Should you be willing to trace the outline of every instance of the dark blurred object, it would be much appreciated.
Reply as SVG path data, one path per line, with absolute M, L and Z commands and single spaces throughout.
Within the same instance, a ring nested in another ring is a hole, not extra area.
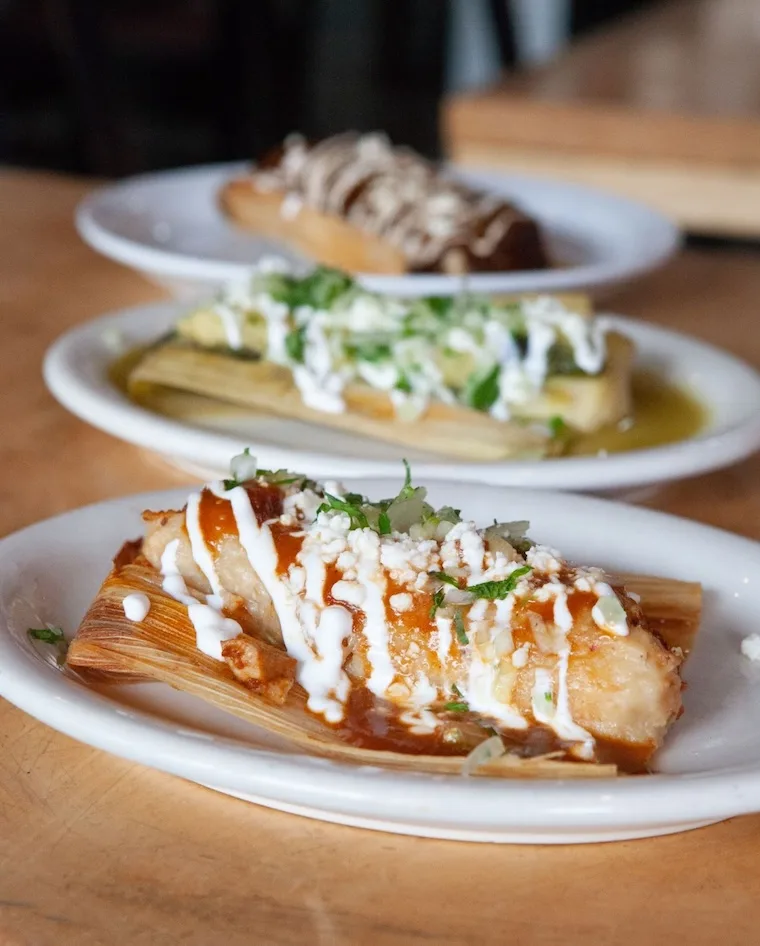
M 319 138 L 346 129 L 385 128 L 393 138 L 432 156 L 439 152 L 437 106 L 443 91 L 448 12 L 448 0 L 0 0 L 0 88 L 3 96 L 0 120 L 0 161 L 105 175 L 120 175 L 153 168 L 243 157 L 260 153 L 295 128 Z M 602 19 L 641 4 L 645 0 L 578 0 L 573 17 L 573 32 L 595 25 Z M 504 65 L 513 64 L 514 50 L 506 0 L 488 0 Z

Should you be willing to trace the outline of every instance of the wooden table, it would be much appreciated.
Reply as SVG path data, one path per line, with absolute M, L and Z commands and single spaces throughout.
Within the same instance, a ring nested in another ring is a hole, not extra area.
M 636 946 L 681 941 L 691 946 L 756 943 L 760 921 L 760 817 L 743 818 L 678 836 L 619 844 L 553 848 L 474 845 L 415 839 L 328 825 L 255 807 L 88 748 L 41 725 L 9 705 L 0 702 L 0 946 L 187 944 L 237 946 L 253 944 L 496 944 L 556 946 Z M 139 277 L 96 256 L 78 241 L 71 222 L 72 209 L 87 183 L 50 176 L 0 173 L 0 283 L 3 341 L 0 350 L 0 534 L 83 503 L 149 488 L 171 487 L 182 479 L 138 451 L 76 421 L 47 396 L 38 372 L 43 350 L 61 330 L 107 309 L 156 299 L 160 293 Z M 760 259 L 756 253 L 686 252 L 666 270 L 616 299 L 616 309 L 693 332 L 760 365 L 760 332 L 757 325 Z M 653 505 L 760 539 L 760 458 L 726 471 L 669 487 L 652 500 Z
M 451 158 L 465 164 L 562 177 L 606 187 L 655 205 L 695 232 L 760 237 L 760 36 L 757 0 L 661 0 L 634 15 L 587 35 L 547 66 L 508 76 L 494 88 L 454 96 L 443 105 L 444 137 Z

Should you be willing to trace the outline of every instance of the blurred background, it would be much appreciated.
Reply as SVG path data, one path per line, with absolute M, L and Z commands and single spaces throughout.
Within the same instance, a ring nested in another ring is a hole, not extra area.
M 642 0 L 275 0 L 0 0 L 0 161 L 17 165 L 110 176 L 174 166 L 258 155 L 295 128 L 316 137 L 348 129 L 385 129 L 395 139 L 432 156 L 441 154 L 438 105 L 445 95 L 492 84 L 503 71 L 514 72 L 551 60 L 575 39 L 651 4 Z

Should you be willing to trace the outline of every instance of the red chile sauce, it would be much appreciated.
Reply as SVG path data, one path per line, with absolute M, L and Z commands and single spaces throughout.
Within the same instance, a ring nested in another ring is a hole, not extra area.
M 361 609 L 342 600 L 335 599 L 332 594 L 332 589 L 336 582 L 340 581 L 343 577 L 342 573 L 338 570 L 335 564 L 328 564 L 326 568 L 323 596 L 326 605 L 330 606 L 334 605 L 338 605 L 344 608 L 350 612 L 352 619 L 352 634 L 356 636 L 363 632 L 366 620 L 365 612 Z M 344 645 L 348 643 L 347 640 Z
M 443 724 L 433 734 L 413 734 L 401 719 L 399 709 L 387 701 L 377 699 L 367 688 L 354 686 L 351 691 L 343 721 L 333 727 L 346 742 L 359 747 L 381 751 L 391 751 L 414 755 L 464 756 L 493 732 L 486 721 L 479 721 L 475 713 L 443 713 Z M 498 732 L 508 751 L 522 758 L 529 758 L 552 753 L 563 753 L 554 757 L 571 761 L 579 761 L 566 753 L 573 745 L 559 739 L 549 727 L 533 724 L 526 730 Z M 613 740 L 597 739 L 595 743 L 597 762 L 616 764 L 621 770 L 630 774 L 638 774 L 648 771 L 647 765 L 653 747 L 630 745 Z M 460 730 L 461 740 L 453 741 L 444 740 L 444 735 L 454 730 Z
M 238 530 L 231 504 L 227 499 L 218 497 L 208 489 L 202 489 L 198 513 L 200 530 L 204 540 L 214 554 L 218 556 L 220 543 L 227 536 L 238 536 Z
M 218 553 L 220 543 L 225 536 L 238 536 L 238 530 L 231 502 L 228 498 L 215 495 L 211 490 L 204 488 L 201 493 L 199 508 L 199 523 L 202 534 L 207 544 L 214 552 Z M 283 497 L 280 488 L 272 485 L 253 482 L 245 486 L 253 510 L 259 525 L 269 520 L 278 518 L 283 513 Z
M 304 533 L 297 527 L 290 527 L 275 521 L 270 527 L 271 532 L 277 555 L 277 563 L 276 574 L 280 577 L 286 575 L 290 567 L 295 564 L 298 555 L 301 550 L 304 540 Z

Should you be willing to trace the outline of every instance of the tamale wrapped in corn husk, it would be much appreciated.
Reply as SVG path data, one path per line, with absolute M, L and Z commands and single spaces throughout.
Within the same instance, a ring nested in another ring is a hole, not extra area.
M 240 684 L 226 664 L 211 658 L 197 649 L 194 630 L 184 606 L 162 590 L 162 576 L 131 546 L 122 551 L 83 620 L 68 652 L 67 662 L 72 668 L 94 670 L 117 679 L 136 676 L 164 683 L 194 695 L 281 738 L 299 750 L 338 761 L 441 774 L 461 774 L 466 754 L 485 736 L 481 727 L 463 725 L 462 756 L 417 755 L 363 748 L 344 742 L 339 733 L 307 711 L 305 690 L 295 684 L 281 706 Z M 626 588 L 640 594 L 645 614 L 667 645 L 688 653 L 699 622 L 701 594 L 700 585 L 666 579 L 625 575 Z M 524 778 L 574 778 L 609 777 L 617 774 L 616 766 L 568 761 L 545 756 L 524 758 L 509 753 L 477 767 L 473 775 Z M 135 622 L 126 619 L 122 601 L 133 592 L 147 595 L 151 608 L 143 621 Z M 243 624 L 244 630 L 255 635 L 255 627 Z

